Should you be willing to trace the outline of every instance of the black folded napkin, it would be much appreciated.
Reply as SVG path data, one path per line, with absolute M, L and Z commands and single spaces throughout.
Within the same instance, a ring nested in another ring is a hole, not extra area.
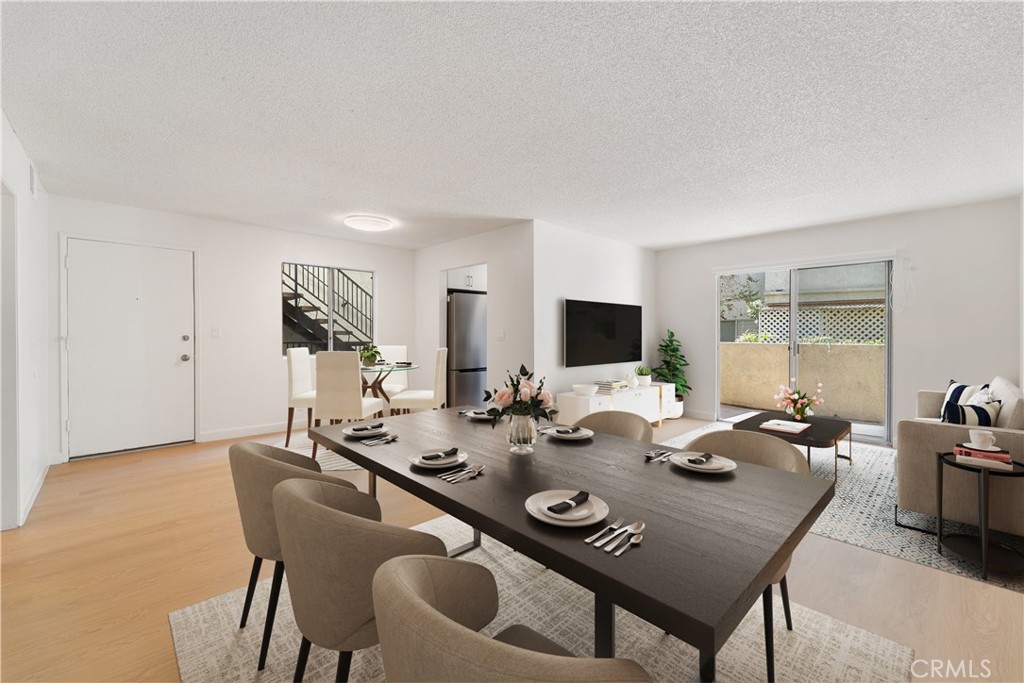
M 371 425 L 365 425 L 352 427 L 351 432 L 359 432 L 375 430 L 382 428 L 384 426 L 384 422 Z
M 581 428 L 577 426 L 571 426 L 573 427 L 557 428 L 553 431 L 558 434 L 572 434 L 578 432 Z
M 687 458 L 687 461 L 691 464 L 698 465 L 702 465 L 706 464 L 713 458 L 713 454 L 705 453 L 700 456 Z
M 405 361 L 398 361 L 394 363 L 394 364 L 398 366 L 411 366 L 413 362 Z
M 570 499 L 548 506 L 547 510 L 555 514 L 562 514 L 571 510 L 587 501 L 589 497 L 589 492 L 585 491 L 580 491 Z
M 435 461 L 449 458 L 458 454 L 458 447 L 453 447 L 447 450 L 423 455 L 419 456 L 421 461 Z

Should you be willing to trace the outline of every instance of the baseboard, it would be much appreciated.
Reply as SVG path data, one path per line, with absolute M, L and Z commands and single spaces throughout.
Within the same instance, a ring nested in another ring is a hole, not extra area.
M 21 526 L 25 524 L 31 510 L 42 487 L 49 469 L 47 464 L 34 484 L 26 501 L 22 504 L 21 509 L 18 514 L 19 517 L 18 526 Z
M 287 428 L 287 421 L 254 425 L 231 429 L 207 431 L 199 433 L 196 438 L 196 442 L 206 442 L 233 439 L 276 432 L 284 432 Z M 304 419 L 300 422 L 297 418 L 292 427 L 293 434 L 299 431 L 305 432 L 308 428 Z

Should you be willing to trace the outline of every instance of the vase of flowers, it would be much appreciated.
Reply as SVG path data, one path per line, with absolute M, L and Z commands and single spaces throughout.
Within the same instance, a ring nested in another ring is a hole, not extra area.
M 811 407 L 821 405 L 825 400 L 821 397 L 823 384 L 818 382 L 815 393 L 811 394 L 791 387 L 795 385 L 796 379 L 790 378 L 791 386 L 780 385 L 778 393 L 773 398 L 778 401 L 777 407 L 781 408 L 796 421 L 805 421 L 807 417 L 815 415 Z
M 518 375 L 509 374 L 504 388 L 485 392 L 483 399 L 491 405 L 486 412 L 493 417 L 492 428 L 503 415 L 511 415 L 507 438 L 513 454 L 532 454 L 537 434 L 537 420 L 541 418 L 548 419 L 558 411 L 553 405 L 553 398 L 550 392 L 544 390 L 544 379 L 534 383 L 532 373 L 526 369 L 525 365 L 521 365 Z

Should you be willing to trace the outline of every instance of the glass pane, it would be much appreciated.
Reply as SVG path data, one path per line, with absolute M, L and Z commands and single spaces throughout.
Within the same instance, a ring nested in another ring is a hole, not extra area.
M 812 394 L 821 382 L 825 403 L 814 410 L 816 415 L 840 418 L 875 429 L 855 429 L 855 432 L 884 434 L 886 407 L 886 367 L 888 262 L 871 263 L 803 269 L 797 270 L 799 315 L 798 330 L 797 379 L 799 388 Z
M 789 346 L 789 305 L 790 299 L 789 270 L 728 274 L 719 277 L 720 340 L 719 345 L 719 419 L 734 419 L 753 411 L 775 409 L 776 402 L 773 398 L 779 385 L 786 383 L 790 375 Z
M 368 271 L 333 269 L 334 297 L 333 325 L 334 339 L 334 350 L 354 350 L 359 347 L 373 342 L 374 336 L 373 311 L 373 273 Z
M 328 286 L 327 278 L 328 268 L 291 263 L 282 263 L 282 290 L 283 354 L 288 348 L 305 347 L 313 354 L 320 350 L 328 350 L 326 294 Z

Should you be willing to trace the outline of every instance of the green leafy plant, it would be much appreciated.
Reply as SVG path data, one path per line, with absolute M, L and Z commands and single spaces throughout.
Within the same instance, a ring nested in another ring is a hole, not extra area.
M 692 389 L 687 382 L 684 369 L 689 363 L 681 351 L 681 345 L 672 330 L 668 328 L 666 337 L 661 340 L 658 351 L 661 357 L 662 364 L 653 369 L 653 374 L 662 381 L 675 384 L 677 396 L 683 397 Z
M 649 376 L 652 374 L 652 370 L 648 366 L 644 365 L 640 365 L 635 368 L 634 372 L 638 376 Z
M 748 330 L 735 339 L 736 342 L 741 343 L 772 343 L 776 341 L 775 336 L 769 333 L 759 333 Z
M 374 364 L 380 359 L 382 355 L 377 346 L 371 344 L 367 344 L 362 347 L 359 352 L 361 360 L 365 363 Z

